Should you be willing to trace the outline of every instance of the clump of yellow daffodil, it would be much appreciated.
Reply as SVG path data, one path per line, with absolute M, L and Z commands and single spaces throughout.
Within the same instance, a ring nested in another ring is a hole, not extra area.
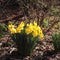
M 32 33 L 33 37 L 35 37 L 39 36 L 41 38 L 45 37 L 44 36 L 44 35 L 41 28 L 39 27 L 35 21 L 34 21 L 33 25 L 32 23 L 28 24 L 27 25 L 27 29 L 26 27 L 25 32 L 28 36 L 28 34 Z
M 19 24 L 17 28 L 15 28 L 15 26 L 13 24 L 10 24 L 8 27 L 8 28 L 13 35 L 14 33 L 21 33 L 22 30 L 25 29 L 25 32 L 28 36 L 31 32 L 33 37 L 36 37 L 39 36 L 40 38 L 44 38 L 44 34 L 43 34 L 41 27 L 40 27 L 37 25 L 37 22 L 34 21 L 33 23 L 25 24 L 24 22 L 22 22 Z M 26 27 L 24 28 L 24 26 Z M 26 25 L 26 26 L 25 26 Z
M 35 47 L 37 46 L 37 43 L 39 40 L 45 37 L 44 36 L 44 35 L 40 26 L 39 28 L 39 24 L 38 26 L 37 22 L 34 21 L 33 23 L 29 22 L 31 23 L 26 24 L 22 21 L 18 26 L 12 25 L 14 24 L 9 24 L 8 26 L 9 32 L 10 30 L 12 40 L 14 41 L 17 46 L 17 48 L 19 52 L 21 55 L 22 56 L 30 55 Z M 40 37 L 40 39 L 38 38 Z M 27 49 L 27 47 L 28 47 L 28 48 Z
M 10 29 L 11 34 L 18 33 L 22 32 L 20 31 L 24 29 L 25 23 L 23 22 L 21 22 L 16 29 L 15 26 L 13 24 L 9 24 L 8 27 L 9 31 Z

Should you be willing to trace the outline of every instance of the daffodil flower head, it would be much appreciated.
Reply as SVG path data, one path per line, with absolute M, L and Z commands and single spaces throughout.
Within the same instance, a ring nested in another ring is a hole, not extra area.
M 24 21 L 23 23 L 22 21 L 18 26 L 16 30 L 18 32 L 16 33 L 21 33 L 21 30 L 23 30 L 25 25 Z
M 43 39 L 44 38 L 44 34 L 42 33 L 40 34 L 39 35 L 40 39 Z
M 37 37 L 38 35 L 38 31 L 33 31 L 32 33 L 33 37 Z
M 8 24 L 8 28 L 11 33 L 12 34 L 16 33 L 16 30 L 14 25 L 12 24 L 10 24 L 9 26 Z
M 16 29 L 14 28 L 13 28 L 10 30 L 11 34 L 15 34 L 16 33 Z
M 10 29 L 16 27 L 12 24 L 8 25 L 8 28 Z

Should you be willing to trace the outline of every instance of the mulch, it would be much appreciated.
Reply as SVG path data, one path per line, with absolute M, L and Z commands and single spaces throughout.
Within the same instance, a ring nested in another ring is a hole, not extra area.
M 30 56 L 23 57 L 19 55 L 19 53 L 17 53 L 17 50 L 13 50 L 15 48 L 15 45 L 12 45 L 13 44 L 13 42 L 8 34 L 4 35 L 2 38 L 0 38 L 0 58 L 1 60 L 60 60 L 60 53 L 57 53 L 55 52 L 54 47 L 52 42 L 51 36 L 48 35 L 45 36 L 45 39 L 44 39 L 38 42 L 38 45 L 35 48 Z M 12 43 L 12 44 L 11 43 Z M 11 51 L 12 51 L 12 52 Z M 10 53 L 11 52 L 11 53 Z

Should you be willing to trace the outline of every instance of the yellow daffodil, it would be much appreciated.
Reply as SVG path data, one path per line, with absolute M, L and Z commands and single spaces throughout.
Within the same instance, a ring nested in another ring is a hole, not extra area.
M 15 25 L 12 24 L 8 25 L 8 29 L 14 28 L 14 26 Z
M 33 31 L 31 29 L 27 28 L 26 27 L 25 32 L 27 35 L 31 33 Z
M 33 31 L 32 33 L 33 37 L 37 37 L 38 36 L 38 32 L 37 31 Z
M 16 29 L 13 27 L 16 27 L 12 24 L 11 23 L 8 27 L 9 31 L 10 29 L 11 34 L 12 34 L 16 33 Z
M 21 30 L 23 30 L 25 25 L 24 21 L 23 23 L 22 21 L 18 26 L 16 30 L 18 32 L 16 33 L 21 33 Z
M 44 38 L 44 34 L 42 33 L 43 34 L 39 34 L 40 39 L 43 39 Z
M 25 33 L 28 34 L 30 34 L 33 30 L 33 28 L 31 27 L 29 27 L 25 29 Z
M 33 24 L 31 23 L 29 24 L 27 24 L 27 28 L 25 29 L 25 33 L 28 34 L 30 34 L 33 30 Z
M 38 29 L 40 39 L 44 38 L 44 35 L 42 29 L 40 29 L 39 31 Z
M 13 27 L 10 31 L 12 35 L 13 34 L 16 33 L 16 29 L 14 28 Z

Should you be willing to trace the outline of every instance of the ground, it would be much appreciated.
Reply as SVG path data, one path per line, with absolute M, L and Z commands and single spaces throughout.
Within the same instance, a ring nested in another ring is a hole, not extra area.
M 59 33 L 60 33 L 60 19 L 59 21 L 60 17 L 60 6 L 57 6 L 57 13 L 56 11 L 55 13 L 56 8 L 54 11 L 52 8 L 53 12 L 49 11 L 46 15 L 46 12 L 40 11 L 39 10 L 40 14 L 39 18 L 42 19 L 48 19 L 48 22 L 45 23 L 44 20 L 42 26 L 41 24 L 42 28 L 42 29 L 45 34 L 45 38 L 39 41 L 37 46 L 35 48 L 30 56 L 22 57 L 17 53 L 17 48 L 14 46 L 16 46 L 11 38 L 9 33 L 6 31 L 5 31 L 3 36 L 1 37 L 0 38 L 0 59 L 3 60 L 60 60 L 60 52 L 55 52 L 55 48 L 54 47 L 52 38 L 51 34 L 56 32 Z M 35 16 L 37 16 L 35 12 L 37 11 L 33 10 L 35 11 L 29 11 L 30 16 L 29 14 L 29 16 L 23 15 L 22 11 L 23 13 L 23 11 L 18 10 L 14 10 L 12 14 L 12 11 L 11 10 L 9 11 L 8 9 L 8 13 L 4 12 L 7 13 L 5 15 L 1 13 L 0 12 L 1 19 L 0 17 L 0 22 L 4 23 L 4 24 L 8 23 L 4 21 L 11 21 L 15 23 L 16 25 L 19 24 L 19 23 L 22 19 L 23 21 L 26 20 L 26 22 L 30 22 L 30 21 L 36 19 L 34 20 L 38 20 L 38 17 Z M 37 21 L 39 25 L 39 22 L 41 22 L 40 19 L 39 21 Z M 28 18 L 29 20 L 29 21 L 27 20 Z M 49 26 L 48 24 L 49 22 Z M 45 24 L 47 25 L 44 25 Z

